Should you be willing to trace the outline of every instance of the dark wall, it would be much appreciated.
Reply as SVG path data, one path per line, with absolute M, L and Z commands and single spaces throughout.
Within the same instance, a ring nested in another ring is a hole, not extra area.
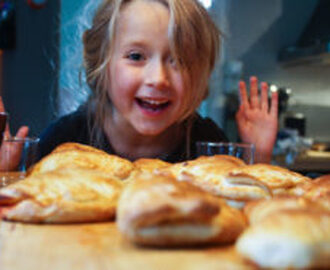
M 22 125 L 29 125 L 31 135 L 39 135 L 42 130 L 47 126 L 54 116 L 55 111 L 58 74 L 59 56 L 58 52 L 59 40 L 59 21 L 60 1 L 55 0 L 47 1 L 47 5 L 43 9 L 37 10 L 30 8 L 25 0 L 17 0 L 15 4 L 16 6 L 16 48 L 11 50 L 5 50 L 3 56 L 3 84 L 2 89 L 4 102 L 7 110 L 10 114 L 11 133 L 15 133 L 18 128 Z
M 236 1 L 232 1 L 232 5 L 229 13 L 230 22 L 232 26 L 233 36 L 236 36 L 235 41 L 240 47 L 244 49 L 244 53 L 239 56 L 245 67 L 246 78 L 252 74 L 256 75 L 264 73 L 278 64 L 278 55 L 281 49 L 295 44 L 299 38 L 310 19 L 318 3 L 316 0 L 275 0 L 271 1 L 257 0 L 249 1 L 240 0 Z M 267 17 L 273 14 L 277 14 L 271 24 Z M 250 43 L 248 48 L 246 44 L 245 40 L 251 39 L 251 36 L 256 38 Z M 260 27 L 259 31 L 263 34 L 261 35 L 255 35 L 256 27 Z M 266 24 L 268 26 L 263 29 L 262 26 Z

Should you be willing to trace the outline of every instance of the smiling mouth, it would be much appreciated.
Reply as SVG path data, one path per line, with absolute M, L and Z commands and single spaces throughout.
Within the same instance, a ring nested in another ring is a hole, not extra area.
M 154 112 L 163 110 L 167 108 L 170 104 L 171 102 L 168 100 L 161 101 L 149 99 L 136 98 L 136 100 L 139 106 L 146 110 Z

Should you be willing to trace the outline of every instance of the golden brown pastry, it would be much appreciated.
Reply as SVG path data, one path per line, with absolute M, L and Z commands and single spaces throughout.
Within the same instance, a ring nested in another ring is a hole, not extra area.
M 70 168 L 77 167 L 90 169 L 99 170 L 105 173 L 124 179 L 128 177 L 134 168 L 133 163 L 123 158 L 113 155 L 107 154 L 107 153 L 92 147 L 80 144 L 74 143 L 65 143 L 65 144 L 58 146 L 53 152 L 46 156 L 37 163 L 32 169 L 28 175 L 34 175 L 39 173 L 43 173 L 48 171 L 63 168 Z
M 241 235 L 236 243 L 236 248 L 239 253 L 248 259 L 267 269 L 330 269 L 330 213 L 311 209 L 291 209 L 289 210 L 282 210 L 266 217 L 250 227 Z
M 249 221 L 250 226 L 239 238 L 236 244 L 236 247 L 240 254 L 260 265 L 258 266 L 275 269 L 287 269 L 326 268 L 330 266 L 330 211 L 317 201 L 313 201 L 304 197 L 290 196 L 279 196 L 274 198 L 250 202 L 245 206 L 244 211 Z
M 322 204 L 322 206 L 326 208 L 330 211 L 330 175 L 324 175 L 313 180 L 307 184 L 300 185 L 293 189 L 293 193 L 298 194 L 316 202 L 320 204 Z
M 195 162 L 200 163 L 208 163 L 213 162 L 217 164 L 219 162 L 221 162 L 223 165 L 236 167 L 237 166 L 244 166 L 246 165 L 244 161 L 241 159 L 237 158 L 233 156 L 227 155 L 214 155 L 212 156 L 201 156 L 195 159 L 193 163 Z M 192 162 L 191 160 L 190 162 Z
M 65 142 L 67 143 L 63 143 L 57 146 L 51 153 L 55 153 L 59 152 L 76 150 L 79 151 L 93 152 L 100 153 L 104 154 L 105 152 L 99 149 L 92 146 L 79 143 L 71 142 Z
M 220 155 L 216 155 L 214 156 L 204 156 L 197 158 L 197 159 L 175 164 L 169 167 L 157 171 L 163 173 L 170 173 L 180 181 L 187 181 L 215 195 L 219 195 L 231 200 L 243 201 L 268 197 L 270 197 L 271 193 L 267 185 L 252 176 L 242 173 L 231 174 L 231 171 L 237 168 L 245 168 L 247 165 L 241 160 L 232 156 Z
M 20 181 L 1 189 L 0 190 L 0 197 L 1 215 L 3 219 L 15 221 L 38 223 L 63 223 L 86 222 L 110 220 L 114 218 L 118 198 L 122 190 L 123 184 L 121 180 L 110 175 L 94 170 L 78 168 L 65 168 L 55 171 L 51 171 L 30 176 Z
M 278 166 L 267 164 L 256 164 L 252 165 L 244 166 L 231 170 L 230 175 L 233 176 L 242 174 L 253 177 L 265 184 L 271 189 L 274 194 L 285 193 L 288 189 L 293 187 L 299 184 L 309 182 L 311 181 L 311 179 L 300 174 Z
M 312 198 L 318 199 L 321 198 L 329 197 L 330 195 L 330 175 L 324 175 L 320 177 L 319 177 L 304 185 L 303 187 L 304 191 L 302 195 Z
M 153 172 L 154 170 L 170 166 L 172 164 L 170 163 L 159 159 L 145 158 L 142 158 L 135 160 L 133 163 L 136 169 L 141 170 L 139 171 Z
M 267 217 L 283 210 L 298 210 L 315 209 L 319 211 L 325 210 L 323 206 L 317 202 L 314 202 L 308 199 L 303 197 L 287 196 L 278 196 L 271 199 L 265 199 L 253 201 L 247 203 L 244 208 L 244 212 L 248 220 L 251 225 L 255 224 Z
M 296 196 L 301 196 L 318 203 L 319 204 L 326 208 L 330 211 L 330 175 L 324 175 L 322 176 L 317 178 L 311 181 L 301 183 L 292 188 L 287 191 L 287 193 Z
M 127 238 L 136 243 L 141 244 L 159 246 L 169 246 L 192 245 L 210 243 L 222 243 L 233 242 L 246 226 L 246 221 L 244 216 L 239 210 L 231 208 L 222 200 L 186 182 L 179 182 L 169 175 L 161 175 L 146 173 L 137 174 L 135 181 L 130 182 L 125 188 L 120 198 L 118 207 L 117 218 L 117 224 L 120 230 Z

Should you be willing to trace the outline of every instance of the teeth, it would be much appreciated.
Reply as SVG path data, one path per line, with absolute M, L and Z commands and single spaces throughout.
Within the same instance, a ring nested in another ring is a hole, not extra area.
M 148 103 L 152 105 L 160 105 L 164 104 L 168 102 L 167 100 L 163 101 L 149 100 L 145 99 L 141 99 L 142 101 Z

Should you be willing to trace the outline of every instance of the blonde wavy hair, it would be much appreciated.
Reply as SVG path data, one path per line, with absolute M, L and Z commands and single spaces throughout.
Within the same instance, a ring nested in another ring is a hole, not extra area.
M 203 6 L 196 0 L 144 0 L 147 1 L 156 1 L 165 5 L 169 9 L 170 17 L 168 31 L 171 52 L 179 67 L 184 77 L 184 86 L 188 89 L 182 114 L 178 122 L 181 122 L 190 118 L 194 113 L 196 109 L 207 95 L 208 89 L 208 81 L 218 56 L 220 48 L 220 32 Z M 107 114 L 111 112 L 111 102 L 107 94 L 107 88 L 109 84 L 109 78 L 107 70 L 109 63 L 110 63 L 116 36 L 116 27 L 120 12 L 127 4 L 135 0 L 103 0 L 96 11 L 93 19 L 91 28 L 85 31 L 83 35 L 84 55 L 84 65 L 87 83 L 93 92 L 88 102 L 89 112 L 93 112 L 94 118 L 94 122 L 90 121 L 90 128 L 92 132 L 93 141 L 99 142 L 100 136 L 100 129 L 103 125 Z

